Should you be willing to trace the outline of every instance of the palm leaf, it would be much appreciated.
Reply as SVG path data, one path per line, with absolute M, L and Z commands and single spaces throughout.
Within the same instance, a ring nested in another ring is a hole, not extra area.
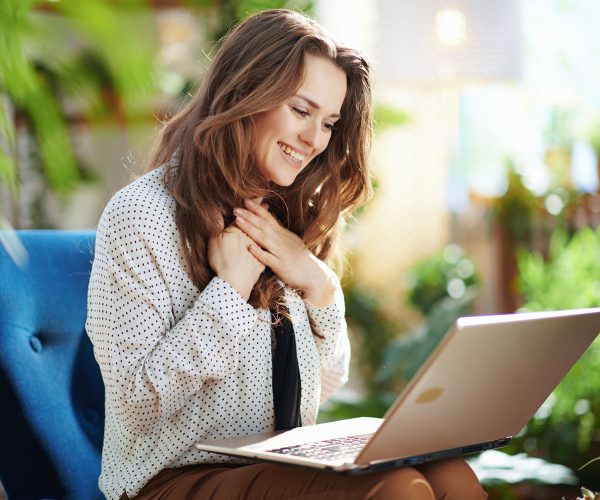
M 31 3 L 18 0 L 3 0 L 3 10 L 0 15 L 0 79 L 5 91 L 16 106 L 24 110 L 31 120 L 38 144 L 40 156 L 51 187 L 58 193 L 68 192 L 79 178 L 75 160 L 70 143 L 66 125 L 55 100 L 44 81 L 36 73 L 32 64 L 25 56 L 22 35 L 28 24 L 26 15 Z M 15 161 L 10 161 L 5 154 L 0 163 L 3 174 L 14 181 Z

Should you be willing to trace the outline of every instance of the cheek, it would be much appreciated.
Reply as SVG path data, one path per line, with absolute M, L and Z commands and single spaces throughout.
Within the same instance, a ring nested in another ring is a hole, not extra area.
M 284 109 L 278 109 L 264 113 L 257 118 L 255 122 L 255 126 L 257 142 L 263 142 L 274 138 L 278 134 L 290 128 L 292 123 L 291 117 L 287 116 Z
M 263 161 L 267 156 L 273 139 L 271 134 L 269 132 L 269 127 L 266 127 L 264 122 L 256 126 L 255 133 L 255 139 L 253 149 L 255 155 L 258 160 Z
M 331 143 L 332 142 L 331 140 L 332 138 L 330 134 L 323 139 L 323 142 L 320 148 L 316 154 L 320 154 L 326 150 Z
M 264 144 L 271 134 L 273 129 L 272 119 L 267 115 L 265 114 L 256 119 L 254 123 L 254 130 L 256 145 Z

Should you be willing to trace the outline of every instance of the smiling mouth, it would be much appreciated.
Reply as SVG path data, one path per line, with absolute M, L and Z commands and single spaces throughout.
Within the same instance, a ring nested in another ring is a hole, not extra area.
M 278 142 L 277 144 L 281 151 L 291 160 L 296 163 L 302 163 L 306 158 L 306 156 L 300 153 L 288 146 L 282 143 Z

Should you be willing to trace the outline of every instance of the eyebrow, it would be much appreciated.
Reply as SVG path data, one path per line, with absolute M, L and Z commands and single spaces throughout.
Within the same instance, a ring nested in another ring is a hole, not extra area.
M 320 110 L 321 108 L 316 102 L 305 96 L 301 94 L 296 94 L 296 97 L 298 97 L 302 99 L 308 103 L 309 105 L 315 109 Z M 331 113 L 333 114 L 328 115 L 333 118 L 340 118 L 340 114 L 336 113 Z

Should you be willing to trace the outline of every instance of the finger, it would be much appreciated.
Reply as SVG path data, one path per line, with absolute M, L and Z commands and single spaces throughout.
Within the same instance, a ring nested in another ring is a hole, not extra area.
M 245 200 L 244 203 L 247 209 L 271 224 L 274 227 L 279 227 L 280 225 L 276 218 L 268 211 L 268 204 L 265 208 L 264 204 L 258 204 L 253 200 Z
M 253 243 L 248 248 L 249 252 L 260 262 L 264 265 L 272 269 L 277 266 L 277 258 L 272 254 L 267 251 L 262 249 L 258 245 Z
M 236 217 L 241 217 L 245 221 L 251 224 L 256 228 L 263 233 L 263 238 L 268 237 L 272 237 L 276 234 L 274 233 L 279 230 L 279 227 L 275 227 L 272 223 L 259 215 L 257 215 L 253 212 L 244 208 L 238 208 L 234 208 L 233 213 Z
M 269 239 L 266 233 L 262 229 L 257 227 L 249 221 L 243 217 L 238 215 L 234 221 L 238 228 L 242 231 L 251 239 L 259 245 L 265 248 L 270 249 L 269 244 Z
M 233 210 L 234 215 L 241 218 L 250 223 L 256 227 L 264 231 L 264 230 L 268 229 L 268 222 L 261 217 L 248 210 L 238 207 Z

